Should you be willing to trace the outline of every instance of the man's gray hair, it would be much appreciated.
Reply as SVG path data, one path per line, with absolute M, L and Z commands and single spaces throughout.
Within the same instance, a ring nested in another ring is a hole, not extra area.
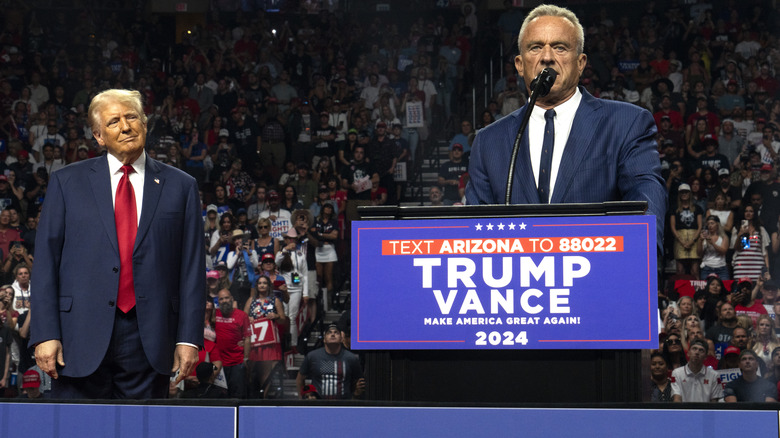
M 578 55 L 584 53 L 584 30 L 576 15 L 570 10 L 566 8 L 553 5 L 542 4 L 531 11 L 525 19 L 520 30 L 517 41 L 519 53 L 522 53 L 521 43 L 523 39 L 524 34 L 527 27 L 534 19 L 545 16 L 550 16 L 561 17 L 567 20 L 574 25 L 576 31 L 577 41 L 577 49 Z
M 101 122 L 100 117 L 100 112 L 104 106 L 110 103 L 120 103 L 135 110 L 143 123 L 146 124 L 147 118 L 143 110 L 142 98 L 140 92 L 134 90 L 118 89 L 110 89 L 97 94 L 92 100 L 89 106 L 88 113 L 88 123 L 93 132 L 99 131 Z

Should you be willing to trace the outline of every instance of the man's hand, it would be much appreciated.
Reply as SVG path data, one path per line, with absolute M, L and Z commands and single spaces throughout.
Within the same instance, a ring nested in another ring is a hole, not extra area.
M 50 340 L 38 344 L 35 348 L 35 356 L 37 364 L 41 370 L 55 379 L 58 379 L 57 365 L 64 367 L 65 365 L 63 356 L 62 345 L 59 340 Z
M 174 360 L 172 370 L 174 373 L 178 370 L 180 372 L 174 383 L 177 384 L 190 374 L 194 368 L 195 365 L 198 361 L 198 350 L 192 346 L 186 345 L 177 345 L 174 354 Z
M 365 378 L 361 378 L 357 380 L 353 394 L 354 397 L 361 397 L 364 392 L 366 388 L 366 380 Z

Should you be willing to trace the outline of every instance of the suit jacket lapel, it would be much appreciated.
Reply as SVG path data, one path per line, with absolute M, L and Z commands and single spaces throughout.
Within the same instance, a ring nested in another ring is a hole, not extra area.
M 602 117 L 600 110 L 601 104 L 585 90 L 581 89 L 582 99 L 576 113 L 560 164 L 552 197 L 551 203 L 560 203 L 566 201 L 566 196 L 572 185 L 579 166 L 587 155 L 594 135 Z
M 90 184 L 97 209 L 100 218 L 114 250 L 118 255 L 118 245 L 113 205 L 113 196 L 111 190 L 111 182 L 107 159 L 105 155 L 94 161 L 89 176 Z
M 529 138 L 527 129 L 521 140 L 520 148 L 515 169 L 514 182 L 512 200 L 512 204 L 534 204 L 539 203 L 535 180 L 531 164 L 531 160 L 529 146 Z M 524 116 L 525 111 L 529 108 L 526 104 L 517 114 L 518 122 L 516 126 L 519 130 L 519 124 Z M 517 129 L 513 134 L 517 136 Z M 514 136 L 511 144 L 514 145 Z M 509 157 L 511 158 L 511 148 Z
M 135 243 L 135 250 L 139 247 L 144 238 L 148 232 L 159 201 L 164 183 L 164 179 L 161 175 L 162 168 L 160 163 L 148 156 L 146 160 L 143 195 L 143 201 L 141 215 Z

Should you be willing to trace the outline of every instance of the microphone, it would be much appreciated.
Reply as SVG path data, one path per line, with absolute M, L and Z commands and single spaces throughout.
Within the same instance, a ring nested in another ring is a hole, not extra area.
M 510 205 L 512 189 L 513 187 L 516 162 L 520 147 L 521 139 L 524 134 L 537 98 L 548 95 L 557 77 L 558 72 L 548 66 L 542 70 L 530 84 L 531 94 L 513 146 L 507 178 L 505 197 L 505 205 Z
M 544 97 L 549 93 L 557 77 L 558 73 L 554 69 L 547 67 L 540 72 L 535 79 L 531 82 L 530 87 L 532 91 L 532 96 L 535 92 L 538 97 Z

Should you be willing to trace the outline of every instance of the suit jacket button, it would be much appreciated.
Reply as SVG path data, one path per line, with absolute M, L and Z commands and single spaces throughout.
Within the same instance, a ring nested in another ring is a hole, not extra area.
M 115 273 L 119 272 L 119 268 L 115 266 L 116 267 L 112 267 L 114 268 L 112 269 L 114 273 Z
M 113 300 L 110 300 L 108 303 L 108 304 L 110 307 L 114 307 L 115 303 Z

